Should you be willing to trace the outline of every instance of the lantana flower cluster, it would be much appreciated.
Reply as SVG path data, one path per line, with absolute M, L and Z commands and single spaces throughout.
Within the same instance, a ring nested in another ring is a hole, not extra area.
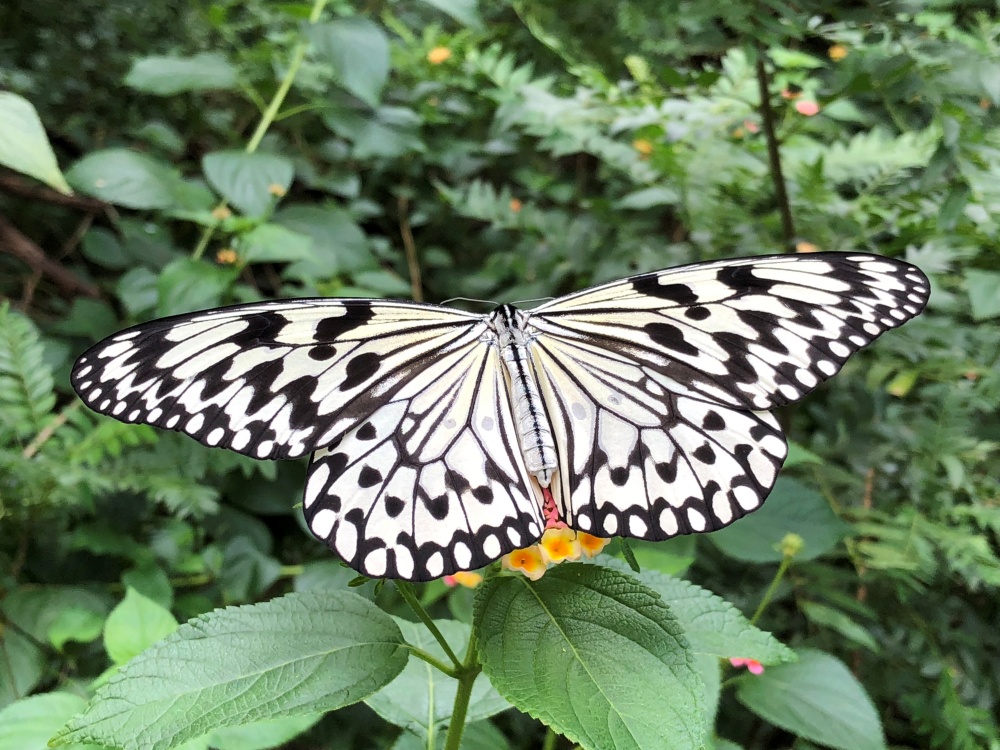
M 550 566 L 564 562 L 578 560 L 582 557 L 592 558 L 603 550 L 610 540 L 594 536 L 585 532 L 575 531 L 564 524 L 552 525 L 545 530 L 540 541 L 530 547 L 516 550 L 503 556 L 501 562 L 504 569 L 522 573 L 531 580 L 538 580 Z

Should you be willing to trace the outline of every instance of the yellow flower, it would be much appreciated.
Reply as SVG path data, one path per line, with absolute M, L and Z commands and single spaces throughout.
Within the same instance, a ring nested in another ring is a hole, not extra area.
M 286 194 L 287 190 L 282 186 L 275 183 L 271 183 L 268 188 L 268 191 L 270 194 L 280 198 Z
M 582 553 L 589 558 L 596 556 L 609 544 L 611 540 L 597 537 L 585 532 L 577 532 L 577 540 L 581 548 Z
M 452 53 L 449 48 L 440 46 L 434 48 L 427 53 L 427 60 L 432 64 L 437 65 L 446 61 L 452 57 Z
M 844 59 L 848 55 L 848 51 L 847 47 L 841 44 L 833 44 L 828 50 L 828 55 L 830 59 L 836 62 Z
M 654 148 L 653 144 L 648 139 L 637 139 L 633 141 L 632 145 L 634 149 L 644 156 L 647 156 L 651 154 Z
M 224 206 L 219 206 L 212 210 L 212 215 L 215 219 L 220 221 L 228 218 L 232 216 L 232 211 L 228 208 Z
M 231 248 L 225 248 L 219 250 L 216 254 L 216 261 L 221 264 L 233 264 L 237 262 L 238 258 L 236 251 Z
M 576 532 L 568 527 L 562 528 L 548 528 L 543 534 L 540 544 L 542 558 L 548 563 L 558 563 L 568 560 L 578 560 L 581 555 L 581 546 L 577 539 Z
M 444 577 L 444 581 L 447 586 L 452 587 L 457 585 L 461 585 L 470 588 L 476 588 L 483 580 L 482 574 L 470 571 L 460 571 Z
M 817 252 L 821 249 L 818 246 L 812 243 L 804 241 L 801 241 L 795 244 L 795 251 L 798 253 L 812 253 Z
M 502 558 L 502 567 L 507 570 L 518 571 L 522 573 L 531 580 L 537 580 L 543 576 L 547 566 L 537 545 L 528 548 L 515 550 Z

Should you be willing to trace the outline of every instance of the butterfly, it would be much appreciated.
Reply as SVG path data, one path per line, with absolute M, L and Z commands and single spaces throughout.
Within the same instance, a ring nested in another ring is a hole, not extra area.
M 156 320 L 114 334 L 80 356 L 72 371 L 72 385 L 90 408 L 125 422 L 140 422 L 186 433 L 208 446 L 221 446 L 258 459 L 289 459 L 311 454 L 303 505 L 309 529 L 352 567 L 369 576 L 422 581 L 485 565 L 540 538 L 545 525 L 544 505 L 549 502 L 569 527 L 598 536 L 656 540 L 722 528 L 762 505 L 788 452 L 782 430 L 770 410 L 799 399 L 838 371 L 852 353 L 922 312 L 930 286 L 920 269 L 898 260 L 854 252 L 764 256 L 689 265 L 630 277 L 549 301 L 527 311 L 503 304 L 487 315 L 408 301 L 372 299 L 299 299 L 245 304 Z

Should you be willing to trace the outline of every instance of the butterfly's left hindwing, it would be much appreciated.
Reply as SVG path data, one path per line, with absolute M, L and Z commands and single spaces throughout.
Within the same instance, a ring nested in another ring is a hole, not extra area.
M 497 347 L 468 344 L 428 363 L 425 370 L 395 392 L 394 397 L 333 445 L 316 452 L 310 467 L 303 506 L 310 529 L 354 568 L 370 576 L 424 581 L 457 571 L 482 567 L 516 548 L 528 546 L 539 539 L 542 529 L 540 490 L 529 480 L 519 448 Z
M 140 422 L 184 432 L 207 445 L 226 447 L 252 457 L 272 459 L 298 457 L 335 441 L 381 405 L 410 378 L 421 376 L 429 362 L 454 348 L 477 342 L 486 330 L 481 316 L 429 305 L 377 300 L 304 299 L 242 305 L 158 320 L 131 328 L 104 340 L 80 357 L 72 372 L 72 385 L 91 409 L 128 422 Z

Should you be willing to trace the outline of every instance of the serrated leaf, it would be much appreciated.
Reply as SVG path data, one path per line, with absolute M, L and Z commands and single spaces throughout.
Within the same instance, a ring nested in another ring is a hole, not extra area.
M 885 743 L 878 713 L 864 689 L 843 663 L 831 655 L 815 650 L 800 650 L 798 662 L 769 667 L 762 675 L 740 677 L 737 687 L 737 698 L 749 709 L 769 722 L 811 741 L 840 750 L 884 750 Z
M 670 748 L 677 750 L 701 747 L 704 731 L 704 688 L 677 620 L 656 593 L 622 573 L 594 565 L 566 564 L 551 570 L 534 584 L 521 577 L 500 577 L 487 582 L 478 592 L 475 610 L 483 665 L 497 691 L 518 708 L 535 717 L 584 748 Z
M 129 662 L 100 689 L 85 713 L 71 720 L 54 741 L 54 746 L 72 742 L 100 742 L 131 750 L 166 750 L 219 728 L 331 710 L 362 700 L 392 680 L 403 669 L 408 655 L 399 628 L 390 617 L 366 600 L 350 592 L 296 593 L 261 604 L 218 610 L 186 623 L 175 633 Z
M 32 177 L 65 194 L 73 192 L 61 171 L 42 124 L 33 105 L 27 100 L 17 94 L 7 91 L 0 91 L 0 165 Z
M 286 193 L 294 177 L 294 167 L 291 161 L 279 155 L 231 150 L 206 154 L 202 160 L 202 168 L 207 179 L 214 189 L 233 206 L 247 216 L 262 216 L 270 211 L 278 197 Z
M 104 630 L 105 648 L 109 656 L 115 664 L 124 664 L 149 647 L 177 630 L 178 623 L 171 613 L 160 604 L 144 596 L 134 589 L 127 588 L 125 597 L 119 605 L 108 615 Z
M 350 92 L 371 106 L 376 106 L 379 102 L 382 90 L 388 78 L 390 63 L 388 38 L 380 26 L 364 18 L 352 17 L 309 26 L 307 32 L 317 56 L 332 67 L 338 83 Z
M 110 203 L 134 209 L 159 209 L 172 207 L 176 202 L 177 194 L 182 190 L 183 182 L 180 176 L 171 166 L 148 155 L 124 149 L 108 149 L 92 152 L 74 164 L 67 173 L 68 182 L 82 192 Z
M 367 705 L 387 721 L 425 738 L 432 732 L 436 734 L 443 732 L 450 722 L 458 682 L 421 660 L 413 658 L 391 684 L 366 700 Z M 485 719 L 510 707 L 509 703 L 498 694 L 484 675 L 480 675 L 473 686 L 466 721 L 471 723 Z M 431 654 L 447 664 L 449 660 L 440 645 L 424 625 L 396 619 L 407 642 Z M 465 653 L 471 629 L 468 625 L 451 620 L 437 620 L 436 624 L 454 652 L 460 655 Z
M 157 314 L 161 317 L 219 306 L 223 294 L 234 281 L 238 273 L 236 269 L 216 266 L 201 260 L 183 258 L 172 262 L 165 267 L 157 279 L 157 287 L 159 299 Z
M 125 85 L 138 90 L 162 96 L 168 96 L 187 91 L 219 90 L 235 88 L 237 83 L 236 69 L 219 53 L 201 53 L 190 57 L 162 56 L 148 56 L 135 60 L 124 81 Z
M 852 528 L 839 519 L 821 494 L 793 479 L 781 477 L 761 508 L 721 530 L 709 534 L 708 539 L 726 554 L 733 558 L 750 562 L 776 562 L 782 560 L 782 553 L 778 547 L 783 538 L 790 533 L 798 534 L 805 542 L 795 560 L 811 560 L 831 550 Z

